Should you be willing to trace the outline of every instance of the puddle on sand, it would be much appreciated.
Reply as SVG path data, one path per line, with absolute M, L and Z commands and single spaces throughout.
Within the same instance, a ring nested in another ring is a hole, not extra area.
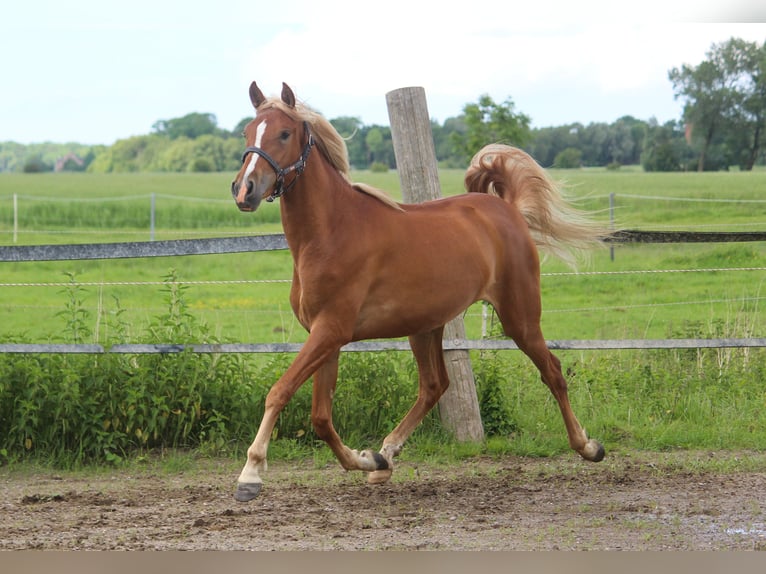
M 766 538 L 766 526 L 760 525 L 762 526 L 755 526 L 747 528 L 727 528 L 724 532 L 728 535 L 750 536 L 755 537 L 759 537 Z

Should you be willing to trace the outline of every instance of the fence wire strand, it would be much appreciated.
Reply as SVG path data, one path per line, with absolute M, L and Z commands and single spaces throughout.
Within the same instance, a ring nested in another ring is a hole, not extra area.
M 541 273 L 541 277 L 611 276 L 651 274 L 692 273 L 727 272 L 743 272 L 766 271 L 766 267 L 730 267 L 725 268 L 672 269 L 668 270 L 658 270 L 654 269 L 642 270 L 600 271 L 582 271 Z M 68 287 L 73 286 L 84 287 L 137 286 L 156 286 L 169 285 L 167 281 L 110 281 L 90 282 L 70 281 L 72 282 L 26 282 L 0 283 L 0 288 L 25 287 Z M 226 285 L 249 284 L 287 284 L 292 283 L 292 279 L 244 279 L 240 280 L 185 280 L 177 281 L 178 284 L 187 285 Z

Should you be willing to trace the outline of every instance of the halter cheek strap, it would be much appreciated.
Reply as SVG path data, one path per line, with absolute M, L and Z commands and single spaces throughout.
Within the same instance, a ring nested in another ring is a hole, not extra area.
M 265 200 L 270 203 L 276 198 L 280 197 L 294 186 L 298 178 L 303 172 L 310 152 L 315 142 L 309 128 L 308 123 L 304 121 L 304 130 L 308 135 L 307 142 L 298 161 L 285 168 L 281 168 L 277 162 L 266 152 L 262 149 L 254 146 L 250 146 L 246 147 L 242 157 L 243 165 L 249 153 L 255 153 L 264 159 L 269 164 L 276 174 L 276 180 L 272 194 Z M 296 174 L 292 181 L 286 186 L 284 184 L 285 176 L 294 171 Z

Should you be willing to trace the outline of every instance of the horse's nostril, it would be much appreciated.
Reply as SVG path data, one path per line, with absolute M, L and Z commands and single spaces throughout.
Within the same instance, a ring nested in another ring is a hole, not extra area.
M 235 180 L 231 185 L 231 191 L 232 195 L 235 199 L 239 197 L 240 192 L 242 184 Z M 254 185 L 252 181 L 248 180 L 245 185 L 246 187 L 246 193 L 244 199 L 248 199 L 252 194 L 254 189 Z

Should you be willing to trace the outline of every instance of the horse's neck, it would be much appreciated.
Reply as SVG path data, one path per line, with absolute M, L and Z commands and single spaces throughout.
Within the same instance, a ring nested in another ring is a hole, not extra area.
M 308 245 L 308 243 L 326 240 L 337 233 L 343 214 L 353 206 L 353 190 L 340 174 L 326 164 L 323 159 L 311 157 L 305 171 L 292 189 L 280 198 L 282 222 L 286 238 L 291 248 Z M 314 160 L 314 165 L 309 165 Z

